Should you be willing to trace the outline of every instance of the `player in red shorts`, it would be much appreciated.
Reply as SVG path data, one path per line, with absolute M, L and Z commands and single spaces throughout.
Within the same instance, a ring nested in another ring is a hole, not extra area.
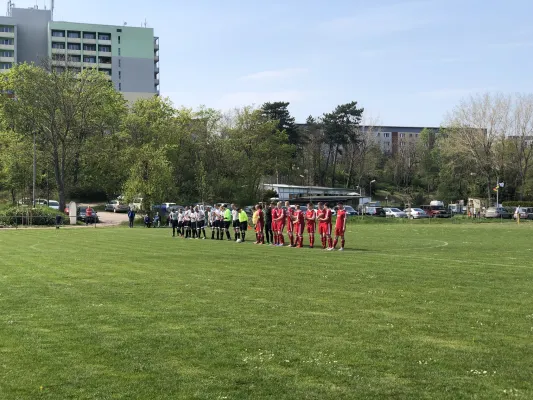
M 278 245 L 278 241 L 277 224 L 277 215 L 278 209 L 274 204 L 273 202 L 271 209 L 271 223 L 273 234 L 273 245 L 276 246 Z
M 326 249 L 327 243 L 327 225 L 324 219 L 325 217 L 325 211 L 323 202 L 319 202 L 318 205 L 317 216 L 318 226 L 318 230 L 321 240 L 323 249 Z
M 316 226 L 317 212 L 316 212 L 312 203 L 308 203 L 305 218 L 307 228 L 307 232 L 309 236 L 310 248 L 314 248 L 315 234 Z
M 333 241 L 331 236 L 332 222 L 332 212 L 327 203 L 323 205 L 322 213 L 320 217 L 320 210 L 319 213 L 319 232 L 321 236 L 322 240 L 323 248 L 326 248 L 326 240 L 327 242 L 327 250 L 333 249 Z
M 255 226 L 255 230 L 257 237 L 257 242 L 254 244 L 264 244 L 264 214 L 262 208 L 263 208 L 261 204 L 260 204 L 256 206 L 257 212 L 257 221 Z
M 295 247 L 302 248 L 303 246 L 303 235 L 305 224 L 305 219 L 304 214 L 300 207 L 300 205 L 296 205 L 293 216 L 293 222 L 294 222 L 293 226 L 294 232 L 296 235 Z
M 290 206 L 290 202 L 286 200 L 285 204 L 286 210 L 285 212 L 287 225 L 287 231 L 290 241 L 290 247 L 295 247 L 294 238 L 294 219 L 293 221 L 294 213 L 294 209 Z
M 275 236 L 276 246 L 283 246 L 284 242 L 283 231 L 286 218 L 285 213 L 282 207 L 282 203 L 278 202 L 276 208 L 272 210 L 273 215 L 272 217 L 274 234 Z
M 344 251 L 345 239 L 346 222 L 347 218 L 347 214 L 342 202 L 339 202 L 337 211 L 335 229 L 335 238 L 332 250 L 336 248 L 338 242 L 339 236 L 341 239 L 341 247 L 338 251 Z

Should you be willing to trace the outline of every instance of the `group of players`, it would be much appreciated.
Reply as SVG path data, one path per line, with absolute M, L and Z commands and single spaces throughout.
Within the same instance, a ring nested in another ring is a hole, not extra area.
M 255 244 L 262 245 L 285 246 L 284 230 L 286 229 L 290 243 L 286 246 L 303 248 L 304 230 L 308 233 L 310 249 L 314 247 L 317 224 L 323 250 L 334 251 L 340 241 L 340 251 L 344 251 L 347 213 L 342 203 L 338 203 L 334 234 L 336 238 L 332 238 L 332 210 L 327 203 L 319 203 L 316 210 L 311 202 L 304 213 L 299 204 L 291 206 L 289 202 L 285 202 L 285 208 L 282 202 L 267 204 L 258 204 L 254 207 L 252 221 L 256 236 Z M 211 228 L 211 240 L 233 240 L 240 243 L 245 241 L 249 223 L 248 216 L 244 209 L 232 204 L 229 208 L 224 205 L 208 207 L 204 210 L 202 206 L 188 207 L 182 210 L 172 211 L 169 216 L 173 236 L 195 239 L 207 239 L 205 227 Z M 234 236 L 233 239 L 230 232 L 233 227 Z

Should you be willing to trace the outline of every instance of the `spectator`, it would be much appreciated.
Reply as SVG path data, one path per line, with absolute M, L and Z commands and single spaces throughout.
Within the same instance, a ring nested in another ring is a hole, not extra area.
M 147 215 L 149 214 L 145 215 L 144 220 L 145 227 L 150 228 L 152 224 L 152 221 L 149 215 Z
M 131 207 L 129 211 L 128 210 L 129 226 L 131 228 L 133 228 L 134 224 L 135 215 L 137 214 L 135 212 Z

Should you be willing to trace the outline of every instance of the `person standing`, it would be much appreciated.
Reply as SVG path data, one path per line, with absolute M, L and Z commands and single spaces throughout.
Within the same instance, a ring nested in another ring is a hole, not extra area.
M 85 214 L 86 215 L 85 220 L 87 226 L 90 222 L 90 220 L 93 220 L 93 209 L 89 206 L 87 206 Z
M 231 207 L 232 220 L 232 224 L 234 231 L 234 240 L 236 241 L 239 239 L 240 235 L 239 230 L 240 226 L 239 219 L 239 214 L 237 208 L 235 204 L 232 204 Z
M 309 238 L 310 248 L 314 248 L 315 237 L 316 223 L 317 214 L 312 203 L 308 203 L 305 217 L 307 228 L 307 232 L 309 236 Z
M 191 213 L 189 206 L 187 206 L 185 207 L 184 216 L 184 223 L 185 237 L 186 239 L 190 237 L 191 233 L 190 229 L 191 227 L 191 221 L 190 217 Z
M 323 210 L 323 217 L 318 219 L 322 224 L 322 228 L 321 235 L 325 235 L 325 240 L 323 240 L 323 246 L 327 239 L 327 250 L 334 248 L 333 247 L 333 240 L 331 235 L 332 227 L 332 211 L 329 207 L 329 203 L 325 203 Z
M 285 211 L 287 231 L 290 240 L 290 244 L 289 247 L 294 247 L 294 219 L 293 221 L 294 213 L 294 209 L 290 206 L 290 202 L 286 200 L 285 205 L 286 209 Z
M 327 245 L 327 228 L 326 215 L 326 211 L 322 202 L 318 203 L 317 217 L 319 230 L 319 234 L 321 238 L 322 246 L 323 249 L 326 249 Z
M 248 216 L 244 210 L 245 209 L 239 208 L 239 216 L 240 230 L 241 238 L 242 242 L 244 242 L 246 237 L 246 233 L 248 228 Z
M 196 212 L 197 208 L 195 207 L 191 207 L 190 220 L 191 218 L 190 229 L 191 233 L 190 238 L 194 239 L 198 237 L 196 237 L 197 231 L 197 217 L 198 219 L 197 210 Z
M 227 239 L 228 240 L 232 241 L 229 229 L 232 221 L 232 214 L 230 209 L 229 208 L 225 208 L 223 216 L 224 222 L 224 229 L 226 233 Z
M 177 212 L 178 218 L 177 227 L 178 225 L 177 233 L 179 236 L 183 238 L 184 236 L 184 210 L 180 208 Z
M 219 236 L 217 232 L 217 239 L 222 240 L 224 239 L 224 213 L 225 209 L 223 205 L 222 204 L 219 208 L 217 216 L 218 220 L 218 228 Z
M 170 211 L 169 217 L 171 222 L 172 230 L 172 237 L 175 237 L 178 232 L 178 215 L 177 211 L 173 210 Z
M 134 226 L 135 212 L 133 209 L 133 208 L 130 207 L 130 208 L 127 215 L 128 215 L 129 223 L 129 228 L 133 228 Z
M 336 248 L 339 238 L 341 238 L 341 246 L 339 251 L 344 251 L 345 241 L 345 234 L 346 226 L 347 214 L 342 202 L 339 202 L 338 205 L 336 217 L 335 232 L 335 238 L 333 246 L 330 250 L 334 250 Z
M 272 219 L 272 208 L 273 204 L 267 204 L 265 210 L 264 209 L 265 219 L 265 233 L 267 245 L 274 244 L 273 240 Z
M 256 205 L 256 210 L 257 216 L 255 225 L 255 229 L 257 240 L 254 244 L 258 244 L 263 245 L 264 243 L 264 236 L 263 232 L 264 228 L 264 214 L 262 209 L 262 205 L 258 204 L 260 205 Z
M 211 239 L 214 240 L 215 238 L 215 231 L 217 234 L 217 241 L 218 239 L 219 234 L 218 227 L 218 210 L 215 206 L 210 212 L 210 216 L 211 234 Z
M 301 209 L 300 205 L 296 205 L 295 208 L 293 218 L 293 224 L 294 232 L 296 236 L 295 243 L 292 247 L 296 247 L 301 248 L 303 247 L 303 235 L 305 223 L 305 219 L 304 214 Z
M 275 223 L 275 234 L 277 237 L 277 242 L 276 246 L 284 246 L 284 239 L 283 232 L 286 219 L 285 214 L 285 210 L 284 212 L 281 201 L 277 203 L 274 215 L 275 215 L 275 219 L 273 216 L 273 223 Z
M 204 211 L 201 207 L 197 207 L 197 236 L 199 240 L 202 232 L 203 234 L 203 240 L 207 239 L 206 238 L 205 225 L 206 216 Z

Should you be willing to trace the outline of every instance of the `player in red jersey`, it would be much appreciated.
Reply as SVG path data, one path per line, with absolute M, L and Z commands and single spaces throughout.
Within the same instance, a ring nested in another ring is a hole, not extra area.
M 256 206 L 257 217 L 257 221 L 255 227 L 255 229 L 257 237 L 257 242 L 254 244 L 264 244 L 264 217 L 263 208 L 261 204 L 260 204 Z
M 346 226 L 347 214 L 342 202 L 339 202 L 338 205 L 336 218 L 335 231 L 335 238 L 332 250 L 336 248 L 338 242 L 339 236 L 341 239 L 341 248 L 338 250 L 343 252 L 345 243 L 345 234 Z
M 273 214 L 272 220 L 273 222 L 273 228 L 276 242 L 276 246 L 284 246 L 284 241 L 283 232 L 285 221 L 285 213 L 282 207 L 282 202 L 278 202 L 276 208 L 272 210 Z
M 290 247 L 295 247 L 294 240 L 294 209 L 290 206 L 290 202 L 286 200 L 285 205 L 286 209 L 285 213 L 287 222 L 287 231 L 290 241 Z
M 315 234 L 316 226 L 317 212 L 316 212 L 312 203 L 308 203 L 305 218 L 307 228 L 307 232 L 309 236 L 310 248 L 314 248 Z
M 321 240 L 323 249 L 326 249 L 327 233 L 327 227 L 326 222 L 322 220 L 325 218 L 325 212 L 324 205 L 321 201 L 318 204 L 317 216 L 318 224 L 318 230 Z
M 300 207 L 300 205 L 296 205 L 293 216 L 293 220 L 294 224 L 293 223 L 294 232 L 296 235 L 295 247 L 302 248 L 303 246 L 303 235 L 305 224 L 305 219 L 304 214 Z
M 322 240 L 323 248 L 326 248 L 326 240 L 327 242 L 327 250 L 331 249 L 333 246 L 333 241 L 331 236 L 332 222 L 332 211 L 329 207 L 328 203 L 323 205 L 322 213 L 320 217 L 320 210 L 319 213 L 319 232 L 321 236 Z

